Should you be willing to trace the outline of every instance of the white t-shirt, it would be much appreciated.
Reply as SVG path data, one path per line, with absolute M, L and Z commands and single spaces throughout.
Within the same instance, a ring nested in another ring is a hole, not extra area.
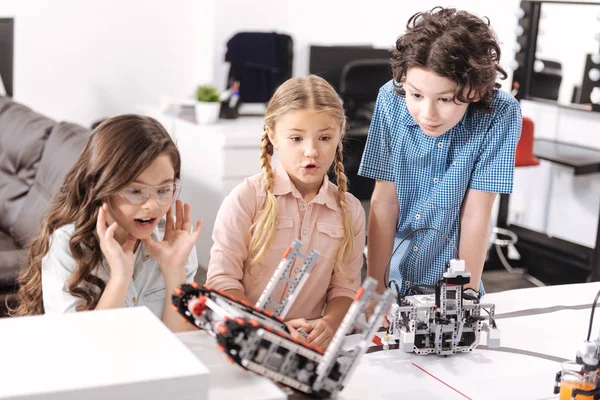
M 42 280 L 43 302 L 45 314 L 75 312 L 78 305 L 83 304 L 83 300 L 70 294 L 66 290 L 66 283 L 71 274 L 75 271 L 76 263 L 69 250 L 69 240 L 74 231 L 74 225 L 70 224 L 57 229 L 50 237 L 50 245 L 48 253 L 42 258 Z M 141 242 L 134 254 L 134 274 L 125 299 L 125 307 L 147 306 L 158 318 L 162 318 L 166 293 L 166 289 L 162 273 L 157 263 L 146 250 Z M 186 278 L 187 283 L 194 281 L 198 266 L 196 251 L 193 247 L 185 266 Z M 103 255 L 102 262 L 92 273 L 107 283 L 110 276 L 110 267 Z M 164 232 L 162 226 L 155 228 L 152 234 L 152 240 L 157 241 L 162 239 Z

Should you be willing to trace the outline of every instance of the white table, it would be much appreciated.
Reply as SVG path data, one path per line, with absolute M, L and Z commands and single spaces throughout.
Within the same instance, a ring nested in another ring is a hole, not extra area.
M 498 399 L 507 400 L 556 399 L 552 392 L 555 373 L 559 371 L 561 359 L 574 359 L 577 346 L 586 338 L 591 304 L 600 287 L 600 282 L 516 290 L 486 295 L 482 301 L 496 304 L 497 323 L 502 333 L 500 350 L 487 349 L 483 340 L 482 345 L 469 354 L 461 354 L 446 358 L 433 355 L 419 356 L 395 350 L 373 352 L 364 356 L 338 398 L 343 399 L 410 399 L 415 398 L 434 399 Z M 209 388 L 209 398 L 218 393 L 221 398 L 234 398 L 271 399 L 275 390 L 265 378 L 243 371 L 239 366 L 229 364 L 221 352 L 213 351 L 215 344 L 205 333 L 187 333 L 185 337 L 178 335 L 208 367 L 212 371 L 228 367 L 227 388 L 219 380 L 217 392 Z M 598 336 L 599 320 L 592 332 L 592 339 Z
M 280 387 L 270 380 L 246 370 L 237 365 L 226 361 L 225 355 L 217 350 L 215 340 L 203 331 L 181 333 L 177 334 L 180 340 L 206 365 L 210 372 L 209 381 L 208 400 L 242 399 L 247 400 L 278 400 L 287 399 L 287 395 Z

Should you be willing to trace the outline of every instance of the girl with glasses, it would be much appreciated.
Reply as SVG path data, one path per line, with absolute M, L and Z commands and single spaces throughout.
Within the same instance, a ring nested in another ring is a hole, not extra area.
M 201 221 L 192 232 L 190 206 L 177 200 L 180 188 L 180 155 L 175 145 L 163 127 L 152 118 L 133 115 L 123 115 L 106 120 L 93 131 L 87 144 L 74 165 L 65 177 L 62 186 L 53 199 L 50 211 L 42 223 L 41 233 L 31 242 L 25 267 L 19 279 L 18 306 L 11 311 L 14 316 L 140 306 L 146 306 L 174 332 L 194 327 L 186 324 L 171 307 L 170 293 L 181 284 L 193 281 L 198 265 L 194 245 L 200 233 Z M 171 212 L 174 201 L 176 217 Z

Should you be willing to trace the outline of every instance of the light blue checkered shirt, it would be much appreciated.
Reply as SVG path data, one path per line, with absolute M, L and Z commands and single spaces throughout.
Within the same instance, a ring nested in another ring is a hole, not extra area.
M 435 227 L 446 233 L 459 248 L 459 218 L 461 205 L 467 189 L 499 193 L 512 193 L 515 152 L 521 131 L 522 119 L 520 105 L 517 100 L 505 91 L 495 89 L 492 104 L 493 112 L 486 114 L 469 107 L 461 121 L 449 131 L 438 137 L 426 136 L 408 111 L 404 97 L 396 94 L 391 80 L 380 89 L 358 175 L 374 179 L 395 182 L 397 189 L 399 212 L 394 248 L 413 230 L 423 227 Z M 390 266 L 390 280 L 396 280 L 402 293 L 410 286 L 417 284 L 432 285 L 443 275 L 446 262 L 455 257 L 452 245 L 439 233 L 433 230 L 423 230 L 412 235 L 394 254 Z M 483 284 L 479 289 L 484 295 Z

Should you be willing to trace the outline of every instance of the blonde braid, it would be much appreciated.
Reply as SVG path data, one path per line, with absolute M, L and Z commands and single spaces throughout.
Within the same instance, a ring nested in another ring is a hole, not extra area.
M 264 184 L 266 195 L 264 204 L 257 219 L 252 226 L 251 230 L 252 234 L 249 249 L 249 253 L 252 258 L 251 265 L 258 264 L 263 259 L 272 240 L 274 232 L 277 213 L 277 204 L 276 199 L 273 193 L 274 183 L 274 174 L 271 164 L 271 160 L 273 153 L 273 146 L 268 136 L 266 128 L 261 140 L 260 162 L 263 173 Z
M 336 268 L 341 277 L 345 279 L 349 279 L 343 268 L 344 264 L 349 258 L 353 252 L 354 238 L 353 228 L 350 214 L 346 200 L 347 186 L 347 178 L 344 171 L 342 148 L 342 144 L 341 140 L 336 149 L 335 166 L 335 172 L 337 177 L 338 195 L 338 204 L 342 211 L 344 231 L 344 235 L 340 244 L 337 250 L 336 259 Z

